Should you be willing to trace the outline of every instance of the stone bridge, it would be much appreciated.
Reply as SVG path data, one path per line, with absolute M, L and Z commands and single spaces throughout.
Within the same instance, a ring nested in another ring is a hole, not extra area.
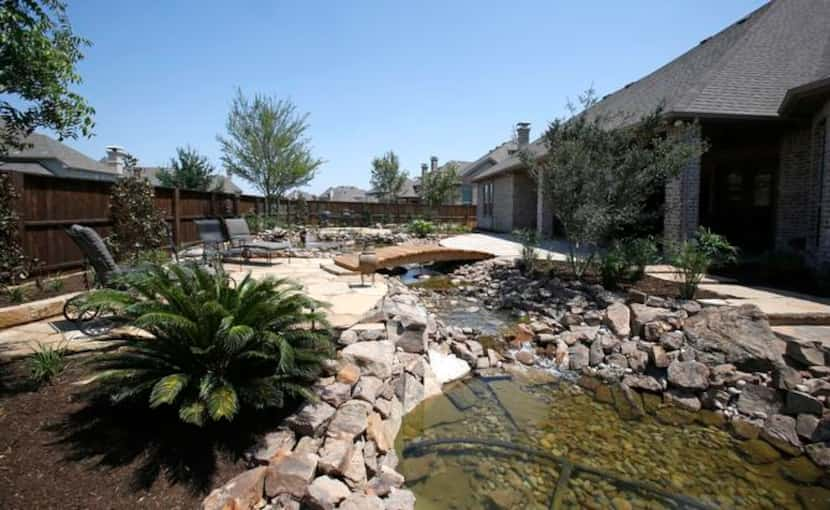
M 376 269 L 395 267 L 411 264 L 448 261 L 478 261 L 493 258 L 492 254 L 479 251 L 450 248 L 437 245 L 420 245 L 418 246 L 392 246 L 380 248 L 375 251 L 377 258 Z M 336 256 L 333 263 L 341 267 L 355 272 L 359 272 L 359 253 Z

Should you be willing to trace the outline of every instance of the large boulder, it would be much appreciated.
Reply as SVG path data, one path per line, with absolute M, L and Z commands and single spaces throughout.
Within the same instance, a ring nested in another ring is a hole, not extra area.
M 781 354 L 775 349 L 776 337 L 769 325 L 766 315 L 756 305 L 743 305 L 739 307 L 715 307 L 707 308 L 685 320 L 684 327 L 687 343 L 697 352 L 697 359 L 712 364 L 730 363 L 744 371 L 766 371 L 784 363 Z
M 359 366 L 362 374 L 375 376 L 381 379 L 389 378 L 392 374 L 395 346 L 391 341 L 385 340 L 384 341 L 368 342 L 360 342 L 347 346 L 340 352 L 340 356 L 345 360 Z

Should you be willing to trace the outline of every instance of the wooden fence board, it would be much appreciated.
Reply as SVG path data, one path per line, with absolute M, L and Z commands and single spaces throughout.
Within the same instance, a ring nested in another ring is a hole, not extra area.
M 64 231 L 74 222 L 92 226 L 104 237 L 111 233 L 111 221 L 109 203 L 112 181 L 75 179 L 9 172 L 20 196 L 15 206 L 20 218 L 18 226 L 26 255 L 39 259 L 41 271 L 52 271 L 79 267 L 82 263 L 81 253 Z M 263 197 L 248 195 L 237 196 L 228 194 L 157 187 L 155 191 L 154 204 L 164 215 L 170 226 L 175 242 L 179 245 L 198 241 L 198 234 L 193 220 L 214 217 L 228 217 L 265 212 Z M 318 225 L 326 214 L 331 222 L 337 224 L 366 225 L 387 221 L 403 222 L 418 217 L 426 217 L 471 225 L 475 218 L 475 206 L 449 205 L 431 209 L 419 204 L 402 204 L 308 201 L 305 206 L 308 214 L 306 221 Z M 279 220 L 289 223 L 297 223 L 299 208 L 295 201 L 282 200 L 277 215 Z

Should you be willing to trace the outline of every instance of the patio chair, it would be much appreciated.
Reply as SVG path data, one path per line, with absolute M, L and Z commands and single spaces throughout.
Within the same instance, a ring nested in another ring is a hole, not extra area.
M 240 248 L 244 251 L 255 254 L 262 254 L 266 256 L 270 263 L 272 254 L 286 253 L 290 264 L 292 246 L 290 241 L 277 242 L 261 240 L 254 237 L 250 231 L 247 222 L 244 218 L 226 218 L 223 219 L 227 235 L 232 248 Z
M 88 264 L 92 267 L 94 274 L 93 288 L 104 288 L 113 286 L 117 276 L 136 271 L 136 268 L 125 267 L 116 263 L 112 254 L 100 236 L 94 229 L 73 223 L 66 232 L 79 248 Z M 80 330 L 89 335 L 93 336 L 107 332 L 113 327 L 112 321 L 108 321 L 94 330 L 89 327 L 93 320 L 101 318 L 103 310 L 99 309 L 86 309 L 82 307 L 83 295 L 78 295 L 68 300 L 63 306 L 63 315 L 67 320 L 76 324 Z

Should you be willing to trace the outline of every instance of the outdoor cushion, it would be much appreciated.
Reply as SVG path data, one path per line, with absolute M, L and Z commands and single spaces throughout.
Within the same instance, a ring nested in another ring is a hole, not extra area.
M 69 227 L 68 233 L 78 246 L 95 271 L 97 277 L 101 283 L 105 283 L 112 275 L 120 270 L 111 253 L 101 237 L 94 229 L 77 224 L 74 224 Z
M 258 250 L 276 251 L 290 249 L 291 245 L 290 242 L 273 242 L 256 239 L 250 232 L 247 221 L 242 218 L 225 218 L 224 221 L 228 235 L 232 243 L 236 246 Z
M 228 236 L 231 240 L 252 240 L 253 236 L 250 231 L 246 220 L 242 218 L 225 218 L 224 221 L 225 226 Z

